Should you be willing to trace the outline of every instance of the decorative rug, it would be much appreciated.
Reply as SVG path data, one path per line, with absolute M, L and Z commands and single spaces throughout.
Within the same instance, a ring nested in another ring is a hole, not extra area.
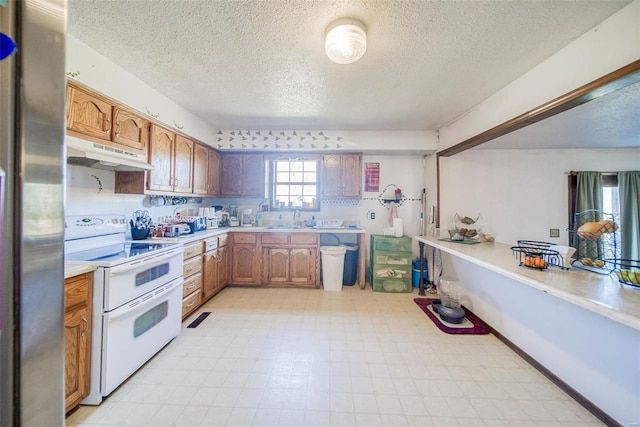
M 450 334 L 489 334 L 490 332 L 489 328 L 469 310 L 463 306 L 462 307 L 465 313 L 465 317 L 462 323 L 458 324 L 455 324 L 443 321 L 436 312 L 434 312 L 432 305 L 432 301 L 437 300 L 434 298 L 415 298 L 414 301 L 441 331 Z
M 210 312 L 203 312 L 203 313 L 199 315 L 196 319 L 187 326 L 187 328 L 195 328 L 212 313 Z

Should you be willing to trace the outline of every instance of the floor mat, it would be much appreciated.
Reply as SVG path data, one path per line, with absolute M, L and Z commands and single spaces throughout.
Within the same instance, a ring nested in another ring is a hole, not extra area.
M 433 322 L 439 329 L 448 334 L 489 334 L 490 332 L 489 328 L 471 312 L 463 306 L 465 317 L 464 321 L 460 324 L 454 324 L 441 320 L 438 314 L 434 313 L 431 302 L 436 298 L 415 298 L 414 301 Z
M 187 326 L 187 328 L 195 328 L 207 317 L 212 313 L 210 312 L 203 312 L 203 313 L 199 315 L 196 319 Z

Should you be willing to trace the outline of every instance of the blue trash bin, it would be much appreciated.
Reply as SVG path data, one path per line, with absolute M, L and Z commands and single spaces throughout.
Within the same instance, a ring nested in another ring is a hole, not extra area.
M 415 288 L 419 288 L 420 270 L 420 264 L 418 260 L 412 262 L 412 286 Z M 426 287 L 428 281 L 427 262 L 428 261 L 424 260 L 423 265 L 423 275 L 425 286 Z

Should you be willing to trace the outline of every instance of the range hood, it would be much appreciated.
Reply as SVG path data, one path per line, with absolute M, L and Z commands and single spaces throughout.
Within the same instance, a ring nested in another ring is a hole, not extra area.
M 146 156 L 136 153 L 67 135 L 65 137 L 67 156 L 67 163 L 77 165 L 92 167 L 109 170 L 122 171 L 141 171 L 152 170 L 153 166 L 146 161 Z

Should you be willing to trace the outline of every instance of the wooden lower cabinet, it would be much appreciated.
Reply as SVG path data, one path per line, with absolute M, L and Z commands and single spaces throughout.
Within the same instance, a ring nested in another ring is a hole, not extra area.
M 319 287 L 318 279 L 319 269 L 318 249 L 319 239 L 317 234 L 297 234 L 265 234 L 261 235 L 262 258 L 262 280 L 264 284 L 273 286 L 310 287 Z
M 263 280 L 265 284 L 274 285 L 282 285 L 299 286 L 303 285 L 312 286 L 316 286 L 316 276 L 317 250 L 314 248 L 277 248 L 263 248 Z
M 234 244 L 232 247 L 232 258 L 231 279 L 231 283 L 235 285 L 255 285 L 260 284 L 260 274 L 259 270 L 260 260 L 260 255 L 256 244 L 250 245 L 245 244 L 239 245 Z
M 202 259 L 203 243 L 201 239 L 197 241 L 185 245 L 184 250 L 183 279 L 184 277 L 183 290 L 182 315 L 183 320 L 199 307 L 202 303 L 203 271 Z
M 65 306 L 64 329 L 65 371 L 65 413 L 77 406 L 89 393 L 90 372 L 91 314 L 92 284 L 93 272 L 65 279 Z

